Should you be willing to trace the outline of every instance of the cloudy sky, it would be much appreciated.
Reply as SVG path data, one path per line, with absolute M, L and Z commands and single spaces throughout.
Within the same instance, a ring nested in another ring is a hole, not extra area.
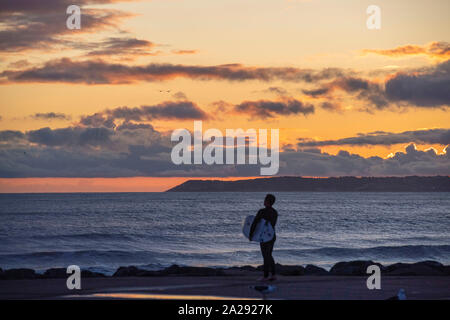
M 175 166 L 170 159 L 172 130 L 179 128 L 193 129 L 193 120 L 203 120 L 203 128 L 280 129 L 280 174 L 323 177 L 352 175 L 361 176 L 449 175 L 450 157 L 446 149 L 450 141 L 450 33 L 450 1 L 373 0 L 147 0 L 4 0 L 0 4 L 0 192 L 55 191 L 162 191 L 187 179 L 200 177 L 234 179 L 259 175 L 259 165 L 191 165 Z M 81 30 L 71 30 L 66 27 L 66 9 L 71 3 L 81 6 Z M 371 3 L 381 7 L 381 30 L 368 30 L 366 9 Z

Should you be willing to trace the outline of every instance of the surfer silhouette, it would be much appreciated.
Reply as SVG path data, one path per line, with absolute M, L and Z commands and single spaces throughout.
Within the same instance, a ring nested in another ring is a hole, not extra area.
M 271 194 L 267 194 L 265 198 L 264 203 L 265 208 L 259 210 L 254 220 L 250 229 L 250 234 L 249 239 L 252 239 L 252 236 L 258 223 L 262 218 L 269 222 L 272 226 L 274 230 L 274 235 L 271 241 L 264 242 L 260 242 L 261 253 L 262 253 L 264 264 L 263 270 L 265 275 L 257 280 L 264 281 L 271 281 L 276 280 L 275 269 L 275 262 L 272 253 L 275 241 L 276 241 L 275 226 L 277 221 L 278 215 L 277 211 L 272 207 L 275 202 L 275 196 Z M 272 275 L 269 277 L 269 273 Z

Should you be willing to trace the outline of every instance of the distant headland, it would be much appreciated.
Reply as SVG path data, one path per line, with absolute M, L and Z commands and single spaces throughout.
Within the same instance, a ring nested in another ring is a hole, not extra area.
M 385 177 L 341 177 L 319 178 L 308 178 L 300 177 L 286 176 L 284 177 L 278 177 L 247 179 L 231 181 L 215 180 L 189 180 L 166 191 L 167 192 L 450 192 L 450 176 L 427 176 Z

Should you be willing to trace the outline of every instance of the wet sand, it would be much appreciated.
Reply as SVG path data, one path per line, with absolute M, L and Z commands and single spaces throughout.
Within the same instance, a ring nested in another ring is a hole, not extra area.
M 249 287 L 260 283 L 255 281 L 256 277 L 251 275 L 192 277 L 184 276 L 153 277 L 97 278 L 88 278 L 82 279 L 81 290 L 68 290 L 66 286 L 66 279 L 0 280 L 0 299 L 179 299 L 211 299 L 222 298 L 261 299 L 262 295 Z M 381 290 L 369 290 L 366 286 L 367 277 L 355 276 L 326 276 L 280 276 L 277 281 L 269 283 L 277 287 L 275 292 L 268 295 L 268 299 L 336 299 L 340 300 L 378 299 L 382 300 L 396 295 L 400 288 L 404 288 L 408 299 L 450 299 L 450 276 L 386 276 L 381 278 Z

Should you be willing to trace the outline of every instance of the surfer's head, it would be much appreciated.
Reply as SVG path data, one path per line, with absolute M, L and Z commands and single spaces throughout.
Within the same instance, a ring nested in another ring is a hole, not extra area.
M 275 202 L 275 196 L 271 194 L 267 194 L 264 201 L 264 206 L 267 207 L 272 207 L 272 206 Z

